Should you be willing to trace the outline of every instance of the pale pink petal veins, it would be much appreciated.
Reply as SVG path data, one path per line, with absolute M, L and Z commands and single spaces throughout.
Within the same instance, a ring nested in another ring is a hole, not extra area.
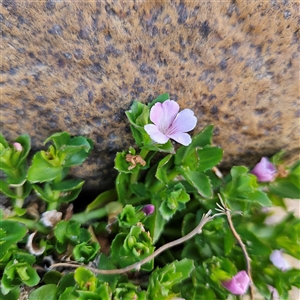
M 143 127 L 153 141 L 160 144 L 165 144 L 169 139 L 169 137 L 168 137 L 161 132 L 156 125 L 152 124 L 148 124 Z
M 192 110 L 188 109 L 185 109 L 180 112 L 177 115 L 171 126 L 166 133 L 167 135 L 179 132 L 187 132 L 193 130 L 195 127 L 197 122 L 197 118 L 194 116 L 194 112 Z
M 171 100 L 166 100 L 165 102 L 161 103 L 157 103 L 151 108 L 150 115 L 150 120 L 158 127 L 161 132 L 165 133 L 171 125 L 175 118 L 179 110 L 179 106 L 175 101 Z
M 175 133 L 168 135 L 168 137 L 185 146 L 188 146 L 192 141 L 192 140 L 189 134 L 181 132 L 175 132 Z
M 247 274 L 246 271 L 241 271 L 236 274 L 236 275 L 232 277 L 232 279 L 225 281 L 221 282 L 223 283 L 221 284 L 233 294 L 238 295 L 242 295 L 246 293 L 248 289 L 250 283 L 250 279 Z

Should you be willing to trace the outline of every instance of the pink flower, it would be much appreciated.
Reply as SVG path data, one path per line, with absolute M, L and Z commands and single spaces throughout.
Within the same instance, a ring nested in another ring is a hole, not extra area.
M 22 145 L 20 143 L 16 142 L 14 142 L 13 145 L 14 149 L 19 152 L 21 152 L 23 149 Z
M 155 210 L 155 206 L 151 204 L 149 204 L 145 205 L 142 209 L 142 210 L 146 216 L 151 215 Z
M 273 250 L 271 254 L 270 255 L 270 260 L 273 264 L 274 266 L 283 271 L 284 271 L 288 270 L 290 266 L 289 265 L 287 261 L 283 258 L 282 254 L 282 250 Z
M 234 276 L 233 276 L 231 280 L 224 281 L 223 280 L 222 285 L 233 294 L 238 295 L 242 295 L 246 293 L 248 289 L 250 283 L 250 279 L 246 272 L 247 271 L 240 271 Z
M 261 182 L 268 182 L 272 181 L 275 177 L 277 172 L 275 166 L 270 162 L 269 162 L 268 158 L 264 157 L 262 157 L 260 162 L 257 164 L 256 165 L 251 172 L 253 174 L 256 176 L 258 181 Z
M 191 136 L 185 132 L 193 130 L 196 126 L 197 120 L 192 110 L 188 109 L 184 109 L 179 114 L 179 105 L 175 101 L 171 100 L 167 100 L 162 103 L 157 103 L 151 108 L 150 115 L 150 120 L 155 124 L 148 124 L 144 126 L 145 131 L 146 131 L 154 142 L 162 144 L 165 144 L 170 138 L 185 146 L 189 145 L 191 142 Z

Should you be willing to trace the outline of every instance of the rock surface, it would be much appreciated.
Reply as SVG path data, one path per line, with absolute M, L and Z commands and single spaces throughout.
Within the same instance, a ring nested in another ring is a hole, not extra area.
M 25 1 L 3 0 L 0 15 L 2 33 L 0 90 L 1 94 L 1 132 L 12 142 L 19 134 L 30 133 L 34 150 L 42 149 L 42 143 L 51 133 L 68 130 L 72 135 L 86 135 L 95 141 L 95 149 L 84 167 L 73 171 L 75 175 L 87 179 L 86 187 L 103 189 L 112 182 L 116 174 L 112 169 L 115 154 L 133 144 L 124 111 L 128 109 L 135 98 L 147 103 L 161 93 L 167 92 L 184 108 L 192 108 L 199 120 L 195 132 L 212 123 L 216 125 L 214 142 L 225 149 L 223 165 L 226 169 L 231 163 L 253 165 L 263 156 L 272 155 L 284 147 L 293 161 L 299 149 L 299 35 L 299 3 L 286 0 L 254 1 L 162 1 L 80 1 Z

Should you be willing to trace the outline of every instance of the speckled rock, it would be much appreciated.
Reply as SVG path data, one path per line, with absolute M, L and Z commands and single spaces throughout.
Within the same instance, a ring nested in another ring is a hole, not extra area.
M 133 144 L 124 111 L 128 109 L 135 98 L 146 103 L 161 93 L 168 92 L 183 108 L 192 108 L 199 120 L 195 132 L 212 123 L 216 125 L 214 142 L 225 149 L 223 165 L 226 169 L 231 163 L 252 165 L 263 155 L 271 155 L 283 148 L 287 149 L 292 161 L 299 150 L 299 23 L 299 3 L 286 0 L 254 1 L 148 1 L 144 3 L 136 1 L 25 1 L 3 0 L 0 15 L 2 35 L 1 50 L 1 126 L 3 134 L 11 141 L 23 132 L 32 135 L 33 150 L 41 149 L 43 141 L 49 134 L 60 131 L 68 131 L 73 135 L 86 135 L 95 141 L 95 150 L 84 166 L 73 171 L 75 175 L 87 179 L 87 187 L 103 189 L 112 182 L 116 174 L 112 169 L 115 153 Z

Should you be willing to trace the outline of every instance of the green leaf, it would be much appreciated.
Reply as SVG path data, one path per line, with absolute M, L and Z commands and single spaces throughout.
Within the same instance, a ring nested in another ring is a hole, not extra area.
M 98 242 L 92 242 L 86 243 L 88 242 L 82 242 L 84 243 L 77 244 L 73 249 L 73 255 L 76 261 L 80 262 L 84 262 L 85 264 L 93 260 L 98 253 L 100 246 Z
M 283 162 L 282 157 L 284 156 L 285 152 L 286 151 L 282 150 L 280 151 L 271 157 L 270 161 L 275 165 L 282 164 Z
M 139 197 L 143 198 L 141 199 L 148 197 L 149 195 L 149 194 L 144 184 L 142 183 L 133 183 L 135 184 L 131 184 L 130 188 L 133 193 Z
M 296 181 L 295 183 L 291 182 L 291 180 L 290 176 L 288 177 L 275 179 L 277 180 L 269 184 L 269 191 L 280 197 L 288 198 L 293 199 L 300 199 L 300 193 L 299 180 L 297 185 Z
M 187 182 L 197 189 L 198 193 L 205 198 L 211 198 L 213 195 L 213 193 L 209 177 L 202 173 L 196 171 L 192 171 L 188 168 L 180 168 L 181 173 L 183 177 L 187 180 Z
M 201 171 L 199 172 L 205 171 L 210 169 L 219 163 L 222 159 L 223 154 L 223 150 L 221 148 L 217 147 L 205 146 L 206 147 L 197 150 L 197 151 L 199 158 L 199 166 L 197 167 L 197 171 Z
M 152 273 L 149 278 L 149 282 L 147 291 L 149 294 L 149 299 L 173 299 L 176 295 L 174 286 L 178 283 L 183 281 L 190 276 L 190 274 L 194 268 L 193 261 L 188 259 L 184 259 L 178 262 L 177 260 L 170 264 L 166 265 L 162 268 L 156 268 Z
M 35 269 L 27 262 L 21 261 L 15 256 L 15 258 L 8 263 L 4 270 L 3 274 L 1 290 L 3 291 L 1 292 L 5 294 L 10 290 L 12 290 L 15 286 L 19 286 L 22 283 L 26 285 L 31 287 L 37 285 L 40 280 L 40 279 Z
M 143 145 L 143 133 L 144 135 L 147 134 L 142 132 L 144 131 L 140 128 L 138 129 L 132 125 L 130 125 L 131 130 L 132 134 L 133 137 L 137 146 L 142 147 Z
M 68 287 L 71 287 L 73 290 L 76 285 L 76 283 L 74 277 L 74 273 L 68 273 L 64 275 L 59 282 L 58 287 L 58 294 L 62 294 Z M 69 298 L 65 298 L 65 300 L 69 300 Z M 76 297 L 75 299 L 77 299 Z
M 293 174 L 299 176 L 300 176 L 300 160 L 298 160 L 291 168 L 291 174 Z
M 3 146 L 3 148 L 8 148 L 9 146 L 9 145 L 4 136 L 0 133 L 0 144 L 4 145 Z M 1 147 L 0 150 L 1 152 Z
M 195 283 L 189 282 L 191 283 L 186 283 L 181 286 L 182 294 L 180 295 L 184 297 L 184 299 L 195 300 L 210 300 L 217 299 L 216 296 L 210 286 L 204 285 L 206 284 L 197 283 L 197 285 L 193 284 Z
M 20 135 L 16 140 L 16 142 L 20 143 L 22 145 L 23 149 L 20 156 L 17 166 L 18 167 L 25 161 L 28 155 L 31 148 L 31 143 L 30 136 L 27 134 L 23 134 L 25 135 Z
M 169 154 L 161 160 L 158 164 L 155 176 L 157 179 L 164 183 L 168 183 L 169 182 L 168 173 L 168 168 L 169 170 L 171 163 L 172 165 L 172 156 L 173 155 Z
M 148 232 L 147 233 L 142 225 L 131 226 L 129 234 L 121 233 L 117 234 L 111 245 L 111 257 L 114 263 L 118 264 L 121 267 L 125 267 L 130 265 L 147 257 L 154 252 L 154 248 L 152 245 L 152 240 Z M 153 260 L 149 261 L 141 266 L 141 270 L 150 271 L 153 269 Z
M 117 193 L 115 189 L 111 189 L 113 190 L 108 190 L 98 195 L 95 200 L 92 201 L 86 208 L 86 212 L 102 207 L 109 202 L 115 201 L 117 198 Z
M 85 181 L 84 181 L 80 179 L 69 179 L 71 180 L 66 180 L 62 182 L 57 183 L 53 183 L 52 186 L 52 190 L 64 192 L 66 192 L 80 188 L 81 188 Z
M 176 212 L 181 210 L 185 208 L 185 203 L 189 201 L 190 200 L 190 196 L 186 192 L 184 187 L 180 182 L 172 187 L 167 191 L 167 195 L 165 201 L 164 199 L 159 209 L 160 212 L 164 219 L 168 221 Z
M 175 205 L 175 207 L 171 208 L 168 205 L 168 201 L 164 200 L 160 206 L 159 211 L 162 217 L 167 221 L 176 213 L 176 210 L 178 206 L 177 201 Z
M 269 192 L 267 195 L 268 197 L 271 201 L 273 206 L 277 206 L 281 207 L 285 210 L 287 210 L 287 208 L 283 198 L 275 195 L 274 194 Z
M 17 216 L 23 216 L 27 211 L 27 209 L 25 208 L 15 207 L 14 210 L 16 212 Z
M 50 181 L 54 179 L 62 173 L 63 169 L 62 167 L 58 166 L 54 166 L 44 159 L 40 151 L 34 155 L 33 159 L 32 164 L 28 171 L 28 180 L 33 183 Z
M 123 173 L 119 173 L 116 179 L 116 188 L 118 196 L 118 201 L 120 201 L 122 203 L 126 203 L 129 186 L 130 180 L 130 175 L 128 174 Z
M 53 284 L 57 285 L 60 280 L 61 279 L 63 275 L 59 272 L 55 270 L 51 270 L 49 271 L 45 274 L 43 278 L 43 282 L 46 284 Z
M 183 280 L 189 277 L 190 273 L 194 270 L 194 265 L 193 261 L 185 258 L 180 261 L 175 261 L 174 263 L 176 270 L 176 272 L 180 272 L 182 277 L 181 276 L 181 280 Z
M 43 299 L 52 300 L 57 300 L 57 288 L 55 284 L 47 284 L 38 288 L 32 292 L 31 292 L 29 296 L 29 300 L 39 300 Z
M 119 224 L 122 227 L 130 227 L 137 224 L 139 220 L 136 214 L 136 212 L 135 208 L 131 205 L 126 205 L 118 216 Z
M 144 139 L 149 141 L 147 142 L 145 142 L 143 147 L 141 148 L 151 151 L 156 151 L 168 153 L 175 154 L 175 151 L 172 142 L 169 140 L 167 143 L 163 144 L 158 144 L 152 141 L 150 137 L 146 132 L 147 136 L 147 139 Z
M 67 146 L 64 150 L 59 152 L 61 156 L 61 154 L 65 154 L 66 156 L 65 160 L 61 161 L 62 166 L 65 167 L 69 167 L 79 165 L 83 163 L 85 161 L 89 154 L 92 149 L 92 147 L 88 142 L 88 147 L 87 145 L 77 146 Z
M 121 152 L 117 152 L 115 159 L 115 170 L 116 168 L 119 172 L 128 173 L 137 173 L 139 168 L 135 167 L 133 169 L 129 169 L 131 165 L 126 159 L 126 155 L 129 153 L 127 151 L 123 151 Z M 139 166 L 138 164 L 137 166 Z
M 184 166 L 189 166 L 190 168 L 194 167 L 192 165 L 188 163 L 188 161 L 191 157 L 195 156 L 195 149 L 198 147 L 203 147 L 211 144 L 213 133 L 213 125 L 210 125 L 203 129 L 202 131 L 192 138 L 192 142 L 189 146 L 185 147 L 181 146 L 177 151 L 175 157 L 175 165 L 179 166 L 186 165 Z
M 19 298 L 20 292 L 20 288 L 18 287 L 13 288 L 15 289 L 9 290 L 11 291 L 7 294 L 6 295 L 2 294 L 1 289 L 0 292 L 0 299 L 3 300 L 17 300 L 21 298 Z
M 59 194 L 53 192 L 51 188 L 51 184 L 49 183 L 45 183 L 44 188 L 44 189 L 41 187 L 35 184 L 32 185 L 33 189 L 35 190 L 38 197 L 47 202 L 55 202 L 58 200 Z
M 57 149 L 61 148 L 62 146 L 70 144 L 69 143 L 71 138 L 69 133 L 67 132 L 59 132 L 61 133 L 56 133 L 47 138 L 44 142 L 44 144 L 49 143 L 47 142 L 53 141 L 54 144 Z
M 135 126 L 140 125 L 146 125 L 148 120 L 148 117 L 146 122 L 144 123 L 146 124 L 137 124 L 137 118 L 142 114 L 145 109 L 146 105 L 142 104 L 142 103 L 135 100 L 132 105 L 130 109 L 130 110 L 125 112 L 126 115 L 129 120 L 130 123 Z M 149 112 L 149 107 L 148 110 Z
M 78 296 L 79 296 L 77 292 L 75 291 L 75 287 L 73 286 L 69 287 L 67 287 L 67 288 L 63 290 L 58 299 L 59 300 L 78 300 Z M 76 286 L 75 282 L 74 285 Z
M 83 288 L 88 285 L 90 290 L 92 291 L 96 288 L 94 284 L 92 284 L 96 282 L 96 278 L 94 274 L 89 270 L 83 267 L 78 267 L 75 272 L 74 277 L 75 280 L 81 289 L 85 289 Z
M 66 193 L 66 195 L 61 194 L 58 200 L 58 202 L 63 203 L 67 203 L 72 201 L 76 199 L 80 193 L 82 189 L 82 187 L 80 187 L 78 188 Z
M 100 253 L 99 261 L 98 265 L 98 269 L 106 270 L 117 269 L 117 266 L 114 264 L 113 263 L 111 259 L 107 257 L 104 253 Z M 109 275 L 98 274 L 97 277 L 100 281 L 107 282 L 111 284 L 112 287 L 117 281 L 121 275 L 117 274 Z
M 0 191 L 7 196 L 14 199 L 17 198 L 18 198 L 18 196 L 15 191 L 11 189 L 10 185 L 5 181 L 4 180 L 0 180 Z
M 152 201 L 152 203 L 155 207 L 155 211 L 154 212 L 149 220 L 149 224 L 151 236 L 153 240 L 153 244 L 155 244 L 158 240 L 160 236 L 163 231 L 165 223 L 165 221 L 161 214 L 159 210 L 160 204 L 161 201 L 159 197 L 157 198 L 154 197 Z
M 262 240 L 257 237 L 254 232 L 250 231 L 246 226 L 246 224 L 240 224 L 242 225 L 236 227 L 236 229 L 244 241 L 247 241 L 246 246 L 247 244 L 247 250 L 250 256 L 252 255 L 256 255 L 260 256 L 264 255 L 269 256 L 271 253 L 271 249 L 269 245 L 268 245 Z
M 150 103 L 148 105 L 149 108 L 151 109 L 153 105 L 154 105 L 159 102 L 162 103 L 165 101 L 170 99 L 170 97 L 168 93 L 165 93 L 160 95 Z
M 257 190 L 247 194 L 247 201 L 255 201 L 259 203 L 259 204 L 263 206 L 270 207 L 272 206 L 272 202 L 271 201 L 268 197 L 264 192 L 260 191 Z
M 1 261 L 7 251 L 11 246 L 19 241 L 26 235 L 27 231 L 27 229 L 23 224 L 12 221 L 7 220 L 3 220 L 1 221 L 0 222 L 0 261 Z
M 121 300 L 126 299 L 130 300 L 131 299 L 146 300 L 145 291 L 140 291 L 140 290 L 139 286 L 136 285 L 129 282 L 121 282 L 123 283 L 118 283 L 114 291 L 114 295 L 113 299 L 116 300 Z
M 67 239 L 66 232 L 67 232 L 68 224 L 69 226 L 68 222 L 63 220 L 57 223 L 54 229 L 54 234 L 56 238 L 60 243 L 64 243 Z M 80 227 L 79 223 L 78 229 L 77 236 L 79 233 L 79 225 Z
M 182 224 L 182 228 L 181 232 L 182 236 L 186 235 L 192 231 L 196 226 L 196 224 L 195 215 L 192 213 L 187 213 L 186 215 L 185 213 Z
M 224 252 L 227 257 L 231 252 L 235 245 L 236 241 L 231 231 L 227 230 L 225 231 L 224 240 Z

